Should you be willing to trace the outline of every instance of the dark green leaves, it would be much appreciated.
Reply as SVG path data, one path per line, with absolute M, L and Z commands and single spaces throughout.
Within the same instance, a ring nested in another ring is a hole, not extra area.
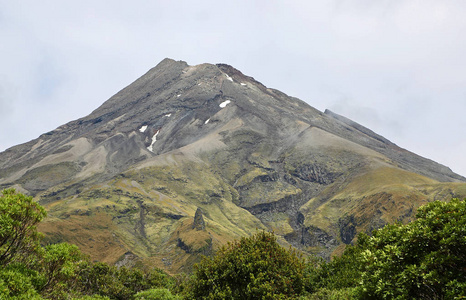
M 0 265 L 6 265 L 14 261 L 26 262 L 24 260 L 28 258 L 28 253 L 33 252 L 38 248 L 41 236 L 36 230 L 36 226 L 46 215 L 45 209 L 32 200 L 32 198 L 19 193 L 16 193 L 14 189 L 8 189 L 2 191 L 0 198 Z
M 304 259 L 294 250 L 282 248 L 277 242 L 273 233 L 261 232 L 256 235 L 233 242 L 221 248 L 213 258 L 204 258 L 202 262 L 196 266 L 191 286 L 192 298 L 197 299 L 280 299 L 300 295 L 304 290 L 304 273 L 306 265 Z
M 372 237 L 363 236 L 358 243 L 362 250 L 362 286 L 361 291 L 366 298 L 389 299 L 443 299 L 445 295 L 451 293 L 450 288 L 457 288 L 466 282 L 466 202 L 458 199 L 453 199 L 449 202 L 436 201 L 419 208 L 415 221 L 405 225 L 389 225 L 373 233 Z

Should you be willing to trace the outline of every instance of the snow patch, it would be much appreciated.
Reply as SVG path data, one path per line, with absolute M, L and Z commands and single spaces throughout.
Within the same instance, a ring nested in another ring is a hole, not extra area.
M 225 73 L 226 78 L 232 82 L 233 82 L 233 79 L 229 76 L 226 74 Z
M 150 146 L 146 148 L 150 151 L 153 152 L 153 145 L 155 144 L 157 135 L 159 134 L 159 129 L 154 135 L 152 138 L 152 141 Z
M 222 108 L 226 107 L 230 102 L 231 104 L 231 101 L 229 100 L 225 100 L 227 101 L 222 102 L 219 106 Z
M 178 94 L 177 97 L 179 98 L 181 95 L 182 94 Z
M 246 86 L 248 84 L 244 83 L 240 83 L 241 85 L 242 86 Z
M 211 119 L 207 119 L 205 122 L 205 124 L 208 124 L 210 120 Z
M 144 125 L 138 130 L 142 133 L 144 133 L 148 127 L 147 125 Z
M 170 113 L 168 114 L 166 114 L 165 117 L 169 117 L 173 114 Z

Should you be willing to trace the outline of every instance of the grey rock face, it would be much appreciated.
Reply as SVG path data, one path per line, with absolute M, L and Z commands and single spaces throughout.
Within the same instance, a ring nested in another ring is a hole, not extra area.
M 200 230 L 205 230 L 205 222 L 203 216 L 203 214 L 201 208 L 198 207 L 195 213 L 194 220 L 192 227 L 193 229 Z
M 20 181 L 26 183 L 26 189 L 34 194 L 57 183 L 31 183 L 28 179 L 32 171 L 50 163 L 44 162 L 53 155 L 57 163 L 71 162 L 77 165 L 65 169 L 63 180 L 70 180 L 75 175 L 81 178 L 88 176 L 90 153 L 94 152 L 102 166 L 97 172 L 107 179 L 141 161 L 147 160 L 154 156 L 176 150 L 202 139 L 236 118 L 241 120 L 247 133 L 243 133 L 245 141 L 238 141 L 238 131 L 222 131 L 223 143 L 242 148 L 265 144 L 278 148 L 294 147 L 300 140 L 296 123 L 301 122 L 307 127 L 314 127 L 383 154 L 394 161 L 402 168 L 442 181 L 462 181 L 466 180 L 446 167 L 400 148 L 393 143 L 352 121 L 327 110 L 323 114 L 302 101 L 266 87 L 232 67 L 224 64 L 216 65 L 205 64 L 191 67 L 184 62 L 166 59 L 133 83 L 119 92 L 86 117 L 66 124 L 27 143 L 10 148 L 0 154 L 0 182 L 3 186 Z M 329 181 L 317 166 L 302 165 L 296 172 L 301 179 L 315 181 Z M 268 154 L 277 156 L 277 151 Z M 330 172 L 330 177 L 338 175 Z M 221 107 L 222 103 L 229 108 Z

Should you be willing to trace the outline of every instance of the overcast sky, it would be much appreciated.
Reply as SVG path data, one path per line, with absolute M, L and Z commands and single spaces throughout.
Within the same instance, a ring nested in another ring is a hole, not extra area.
M 191 65 L 203 63 L 227 63 L 266 85 L 301 99 L 322 111 L 327 108 L 366 126 L 404 148 L 448 166 L 454 171 L 466 175 L 466 0 L 375 0 L 240 1 L 175 1 L 112 1 L 84 0 L 74 1 L 0 0 L 0 152 L 16 144 L 26 142 L 67 122 L 87 115 L 114 94 L 132 82 L 166 57 L 185 61 Z

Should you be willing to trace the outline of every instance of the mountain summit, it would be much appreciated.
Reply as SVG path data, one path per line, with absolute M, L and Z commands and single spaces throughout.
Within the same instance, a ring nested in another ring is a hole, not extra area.
M 359 231 L 369 231 L 391 222 L 409 220 L 418 206 L 432 200 L 466 196 L 466 179 L 444 166 L 403 149 L 367 128 L 328 110 L 322 113 L 300 100 L 268 87 L 226 64 L 189 66 L 186 62 L 165 59 L 133 83 L 116 94 L 88 116 L 66 124 L 27 143 L 13 147 L 0 154 L 0 188 L 13 187 L 34 197 L 49 210 L 49 219 L 41 226 L 49 242 L 69 241 L 77 244 L 94 258 L 110 262 L 124 261 L 127 253 L 173 272 L 185 270 L 203 254 L 210 254 L 220 245 L 232 239 L 254 233 L 258 229 L 274 230 L 284 244 L 288 243 L 304 251 L 316 253 L 326 257 L 341 250 L 342 245 L 351 243 Z

